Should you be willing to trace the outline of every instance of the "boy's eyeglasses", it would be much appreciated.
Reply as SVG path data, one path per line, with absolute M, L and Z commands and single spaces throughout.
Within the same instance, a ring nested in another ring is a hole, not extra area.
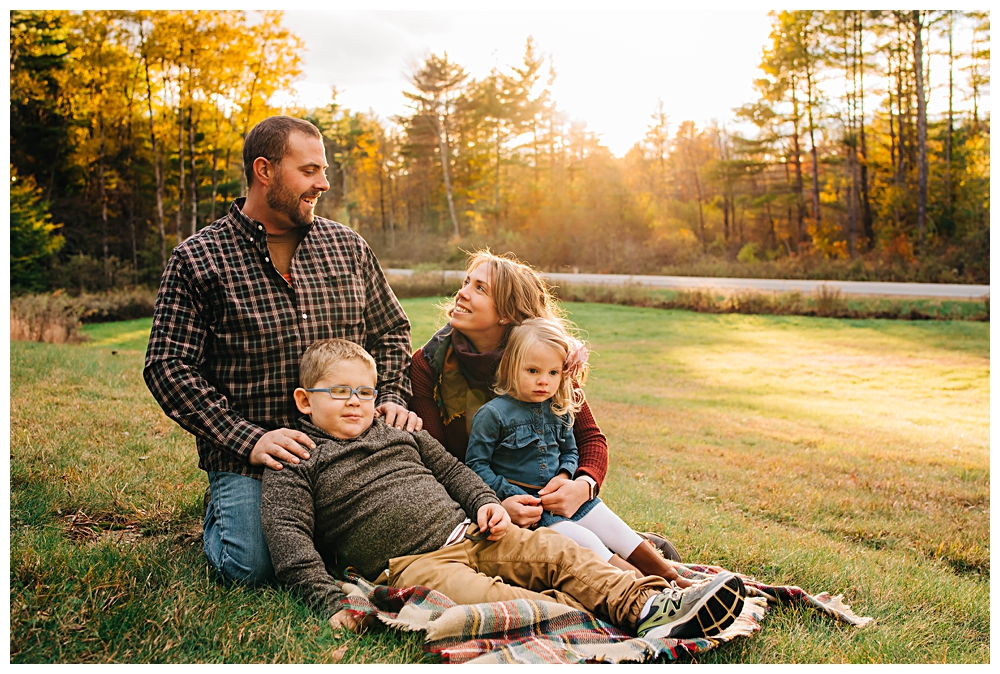
M 355 393 L 360 401 L 374 400 L 377 394 L 377 389 L 367 386 L 363 386 L 356 388 L 344 385 L 321 388 L 306 388 L 305 391 L 310 392 L 327 392 L 333 399 L 344 400 L 349 400 Z

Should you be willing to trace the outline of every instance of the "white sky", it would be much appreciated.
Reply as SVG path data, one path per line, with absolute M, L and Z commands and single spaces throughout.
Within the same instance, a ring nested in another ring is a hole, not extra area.
M 553 57 L 557 76 L 551 92 L 559 108 L 587 125 L 619 157 L 644 135 L 660 97 L 674 129 L 682 120 L 693 119 L 700 126 L 712 119 L 730 120 L 732 108 L 754 98 L 752 84 L 770 27 L 766 10 L 726 10 L 675 11 L 624 10 L 614 11 L 472 11 L 450 10 L 418 11 L 286 11 L 284 24 L 305 41 L 304 80 L 297 85 L 299 102 L 309 107 L 327 104 L 332 85 L 339 89 L 338 102 L 354 110 L 372 110 L 385 120 L 407 111 L 402 91 L 409 87 L 409 76 L 428 54 L 447 52 L 450 59 L 466 68 L 472 78 L 483 78 L 493 66 L 520 65 L 527 37 L 533 35 L 539 52 Z
M 683 120 L 693 120 L 700 127 L 713 120 L 731 124 L 734 108 L 757 98 L 752 86 L 771 27 L 766 9 L 735 9 L 709 0 L 698 5 L 713 8 L 692 10 L 631 9 L 660 3 L 621 1 L 625 9 L 577 10 L 553 9 L 550 0 L 507 3 L 520 7 L 505 11 L 460 9 L 473 3 L 469 0 L 459 5 L 430 10 L 387 9 L 375 11 L 344 9 L 286 11 L 284 24 L 305 41 L 304 78 L 297 85 L 297 100 L 308 108 L 328 104 L 332 86 L 339 90 L 338 101 L 352 110 L 372 110 L 384 120 L 407 111 L 403 90 L 409 88 L 409 77 L 427 55 L 447 52 L 450 59 L 466 68 L 472 78 L 483 78 L 493 66 L 520 65 L 527 36 L 533 36 L 539 52 L 554 59 L 557 77 L 551 91 L 558 107 L 599 135 L 614 154 L 621 156 L 643 137 L 660 98 L 674 130 Z M 946 59 L 938 54 L 932 62 L 931 112 L 942 110 L 946 104 Z M 956 48 L 968 49 L 968 31 L 956 25 Z M 832 98 L 841 85 L 837 81 L 826 85 Z M 938 37 L 933 49 L 945 49 L 945 43 Z M 990 109 L 987 91 L 980 108 Z M 957 90 L 956 101 L 963 101 L 964 94 Z

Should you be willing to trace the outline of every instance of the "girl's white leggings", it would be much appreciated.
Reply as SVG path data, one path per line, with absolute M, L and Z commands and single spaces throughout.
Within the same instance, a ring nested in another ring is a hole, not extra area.
M 606 561 L 615 553 L 626 560 L 643 540 L 629 526 L 602 502 L 578 521 L 560 521 L 548 527 L 573 540 L 582 546 L 591 549 Z

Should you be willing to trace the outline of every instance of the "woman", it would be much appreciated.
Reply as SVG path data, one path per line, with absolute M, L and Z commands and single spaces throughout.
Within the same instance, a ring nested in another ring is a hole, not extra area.
M 545 318 L 559 320 L 563 318 L 546 284 L 535 271 L 512 256 L 498 256 L 486 251 L 471 253 L 462 287 L 446 307 L 448 322 L 421 348 L 414 353 L 411 368 L 412 396 L 408 405 L 423 421 L 425 429 L 459 459 L 464 461 L 472 418 L 481 406 L 494 397 L 492 386 L 510 327 L 530 318 Z M 557 477 L 538 492 L 539 498 L 528 495 L 515 495 L 504 500 L 503 505 L 516 525 L 527 526 L 538 520 L 544 510 L 566 517 L 572 517 L 580 506 L 598 493 L 606 475 L 608 463 L 608 441 L 597 425 L 588 404 L 584 404 L 575 417 L 573 431 L 579 453 L 578 467 L 573 479 Z M 654 534 L 643 534 L 670 559 L 681 560 L 669 542 Z M 586 358 L 586 351 L 582 349 L 577 358 Z

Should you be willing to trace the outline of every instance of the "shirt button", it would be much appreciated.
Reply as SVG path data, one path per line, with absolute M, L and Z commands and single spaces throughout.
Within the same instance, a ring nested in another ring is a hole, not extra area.
M 306 313 L 303 313 L 302 316 L 303 319 L 307 319 L 307 317 L 308 317 Z
M 254 238 L 252 237 L 249 238 L 250 242 L 254 242 Z
M 260 225 L 258 225 L 258 230 L 263 230 L 263 227 Z
M 265 261 L 268 262 L 270 262 L 270 258 L 269 257 L 265 257 Z

